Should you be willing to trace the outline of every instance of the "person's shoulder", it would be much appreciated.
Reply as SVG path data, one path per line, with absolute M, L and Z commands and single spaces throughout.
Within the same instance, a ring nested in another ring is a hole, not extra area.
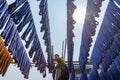
M 60 58 L 55 59 L 58 61 L 59 61 L 63 60 Z

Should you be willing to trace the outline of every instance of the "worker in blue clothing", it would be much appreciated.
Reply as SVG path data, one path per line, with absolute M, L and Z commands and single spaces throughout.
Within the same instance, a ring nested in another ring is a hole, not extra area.
M 60 69 L 61 73 L 59 77 L 58 76 L 58 80 L 69 80 L 69 73 L 67 65 L 66 65 L 64 60 L 61 58 L 60 58 L 58 54 L 55 54 L 55 58 L 54 61 L 58 63 L 57 64 L 54 68 L 54 70 Z

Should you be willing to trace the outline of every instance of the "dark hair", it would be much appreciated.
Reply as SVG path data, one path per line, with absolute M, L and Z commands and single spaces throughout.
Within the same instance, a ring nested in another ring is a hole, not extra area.
M 54 55 L 59 57 L 59 55 L 57 54 Z

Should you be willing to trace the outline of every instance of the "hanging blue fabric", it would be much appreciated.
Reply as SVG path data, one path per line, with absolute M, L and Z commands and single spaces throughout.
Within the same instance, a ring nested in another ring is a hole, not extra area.
M 44 78 L 46 77 L 46 71 L 45 71 L 42 73 Z
M 0 29 L 2 29 L 4 24 L 6 23 L 9 18 L 8 11 L 6 9 L 3 14 L 5 16 L 2 16 L 0 20 L 1 20 L 0 23 Z M 1 16 L 1 15 L 0 14 L 0 16 Z
M 13 19 L 16 25 L 17 24 L 21 21 L 21 20 L 23 16 L 30 12 L 30 10 L 28 2 L 25 2 L 23 6 L 19 8 L 17 8 L 19 9 L 14 12 L 10 14 L 13 14 L 11 16 Z M 30 16 L 30 18 L 31 18 L 31 17 Z M 24 27 L 24 26 L 23 25 L 23 27 Z
M 10 4 L 8 9 L 9 13 L 13 13 L 18 7 L 26 2 L 26 0 L 16 0 L 14 3 Z
M 116 66 L 115 63 L 113 63 L 110 68 L 109 71 L 112 75 L 111 75 L 113 79 L 114 80 L 119 80 L 120 79 L 120 75 L 119 77 L 120 73 L 117 68 L 117 64 Z M 118 66 L 120 66 L 119 64 Z
M 87 72 L 82 72 L 82 73 L 79 80 L 88 80 L 86 73 Z
M 120 74 L 118 70 L 120 69 L 117 66 L 119 65 L 118 62 L 116 62 L 116 56 L 118 56 L 120 48 L 119 45 L 119 26 L 120 20 L 118 19 L 120 15 L 118 13 L 120 12 L 120 8 L 119 10 L 118 6 L 116 6 L 113 0 L 110 0 L 106 11 L 105 16 L 103 20 L 103 22 L 101 26 L 101 28 L 98 35 L 95 45 L 93 50 L 91 59 L 92 59 L 93 66 L 97 66 L 99 69 L 99 64 L 101 64 L 102 68 L 102 70 L 100 74 L 100 79 L 103 80 L 118 80 L 119 78 L 118 74 L 119 75 Z M 94 73 L 90 73 L 91 76 Z M 115 62 L 112 61 L 114 61 L 115 59 Z M 117 63 L 116 65 L 114 64 Z
M 8 35 L 11 28 L 13 27 L 13 23 L 11 19 L 8 19 L 8 21 L 4 29 L 1 34 L 3 37 L 3 39 L 6 39 L 7 35 Z M 8 13 L 7 15 L 9 15 Z M 5 25 L 5 24 L 4 23 L 4 25 Z
M 31 48 L 29 51 L 29 55 L 32 59 L 32 56 L 35 50 L 35 48 L 36 48 L 40 45 L 37 45 L 38 41 L 36 37 L 37 37 L 36 35 L 32 43 Z M 35 41 L 35 39 L 36 39 L 36 40 Z M 34 55 L 34 57 L 35 57 L 35 56 Z
M 16 30 L 13 38 L 14 40 L 13 39 L 14 42 L 11 41 L 10 45 L 7 47 L 11 46 L 11 42 L 13 44 L 15 45 L 12 46 L 13 47 L 8 50 L 13 54 L 13 58 L 16 59 L 14 60 L 18 62 L 18 67 L 20 67 L 20 69 L 25 76 L 23 77 L 28 78 L 29 72 L 30 67 L 30 62 L 26 52 L 24 49 L 23 45 L 21 41 L 17 31 Z M 27 62 L 26 66 L 24 66 L 25 64 L 23 63 L 26 63 Z M 28 70 L 26 74 L 26 71 L 23 70 Z M 28 67 L 26 67 L 27 65 Z M 18 45 L 19 45 L 19 46 L 18 47 Z M 21 58 L 23 59 L 20 59 Z M 29 66 L 28 66 L 28 65 L 29 65 Z
M 108 71 L 106 70 L 110 67 L 108 66 L 111 65 L 113 61 L 116 57 L 117 56 L 119 55 L 120 47 L 119 40 L 120 40 L 119 36 L 120 36 L 120 33 L 118 33 L 115 37 L 114 41 L 110 49 L 109 48 L 109 52 L 108 52 L 103 60 L 102 64 L 101 65 L 104 71 Z M 115 61 L 116 61 L 116 60 L 115 59 Z M 119 38 L 119 39 L 118 39 L 118 38 Z
M 108 72 L 101 71 L 100 74 L 100 80 L 113 80 L 111 76 Z
M 89 78 L 88 80 L 100 80 L 99 73 L 98 75 L 97 69 L 93 68 L 90 73 Z
M 105 48 L 99 53 L 101 54 L 97 54 L 95 52 L 93 52 L 92 56 L 93 57 L 91 58 L 96 57 L 95 59 L 100 59 L 98 60 L 97 60 L 99 64 L 96 65 L 99 65 L 102 61 L 102 66 L 104 71 L 108 71 L 107 70 L 109 66 L 112 62 L 112 61 L 115 57 L 115 55 L 116 57 L 119 51 L 119 49 L 120 48 L 116 47 L 120 45 L 116 45 L 115 41 L 116 41 L 115 35 L 118 33 L 119 28 L 117 27 L 116 26 L 118 26 L 116 23 L 118 22 L 115 17 L 116 16 L 110 16 L 114 14 L 111 13 L 111 8 L 114 8 L 110 6 L 114 4 L 111 0 L 108 5 L 108 7 L 106 11 L 105 16 L 103 21 L 102 26 L 99 33 L 98 37 L 96 41 L 96 43 L 100 43 L 100 42 L 104 44 L 102 45 L 101 43 L 101 47 Z M 104 56 L 104 58 L 101 62 L 101 57 L 102 59 Z M 103 36 L 104 34 L 104 38 L 100 38 Z M 94 50 L 96 50 L 97 47 L 96 46 Z M 117 25 L 115 26 L 113 25 L 111 25 L 113 24 Z M 95 55 L 95 53 L 97 55 L 96 56 Z M 98 55 L 100 56 L 97 57 L 97 56 Z M 100 39 L 99 41 L 97 40 Z M 103 35 L 100 35 L 101 34 Z
M 75 80 L 76 75 L 75 77 L 75 71 L 74 66 L 72 66 L 72 70 L 70 74 L 70 80 Z
M 53 80 L 55 80 L 56 71 L 54 70 L 52 73 Z
M 7 47 L 10 42 L 10 40 L 12 40 L 14 33 L 15 35 L 15 30 L 17 29 L 13 28 L 17 26 L 12 26 L 12 27 L 9 32 L 5 40 L 5 45 L 6 43 Z
M 29 56 L 31 57 L 35 51 L 35 54 L 33 58 L 33 62 L 37 63 L 34 65 L 39 68 L 38 69 L 38 71 L 39 69 L 42 74 L 45 70 L 46 72 L 46 62 L 45 58 L 41 49 L 41 46 L 39 46 L 39 41 L 37 36 L 36 35 L 33 41 L 33 43 L 29 52 Z M 45 76 L 46 75 L 42 76 L 45 77 Z
M 36 62 L 36 65 L 34 66 L 39 67 L 36 69 L 40 70 L 40 71 L 42 74 L 45 70 L 46 72 L 45 65 L 46 67 L 46 62 L 44 56 L 43 58 L 43 54 L 39 54 L 39 52 L 42 51 L 38 49 L 38 50 L 35 55 L 33 59 L 34 61 L 32 62 Z M 39 48 L 39 47 L 38 46 L 38 48 Z M 41 52 L 41 53 L 42 53 L 43 52 Z
M 1 1 L 0 6 L 0 15 L 1 17 L 1 13 L 2 13 L 7 10 L 7 6 L 5 1 Z
M 15 40 L 18 38 L 16 37 L 15 39 L 16 34 L 14 34 L 9 46 L 8 45 L 8 50 L 11 52 L 12 51 L 11 55 L 14 55 L 16 47 L 15 47 L 17 42 L 14 42 L 18 40 Z M 15 30 L 15 32 L 16 32 L 16 31 Z
M 33 27 L 31 27 L 35 25 L 34 24 L 32 20 L 31 19 L 30 23 L 25 31 L 22 35 L 21 37 L 24 41 L 26 39 L 27 35 L 28 34 L 29 34 Z
M 104 71 L 108 71 L 106 70 L 110 67 L 108 66 L 111 65 L 113 61 L 116 57 L 117 55 L 118 57 L 120 49 L 119 45 L 120 47 L 119 43 L 118 45 L 119 41 L 117 38 L 116 40 L 117 36 L 116 34 L 114 41 L 109 50 L 108 52 L 107 50 L 107 53 L 104 59 L 103 60 L 102 64 L 101 64 Z M 107 62 L 106 63 L 106 61 L 107 61 Z
M 26 40 L 26 45 L 25 43 L 26 48 L 28 48 L 30 44 L 33 40 L 37 33 L 35 32 L 33 31 L 35 31 L 34 28 L 33 28 L 28 38 L 28 40 Z
M 88 0 L 87 2 L 87 6 L 85 18 L 83 29 L 82 33 L 82 37 L 80 49 L 80 51 L 79 62 L 81 73 L 82 71 L 80 80 L 87 80 L 87 75 L 85 70 L 85 66 L 87 62 L 87 57 L 90 55 L 88 54 L 90 49 L 92 40 L 92 36 L 96 35 L 95 34 L 95 28 L 97 27 L 98 23 L 95 19 L 95 17 L 99 17 L 99 12 L 101 11 L 100 8 L 102 4 L 102 1 L 104 0 L 93 0 L 95 1 L 91 0 Z M 98 70 L 97 69 L 96 63 L 94 66 L 96 66 L 94 67 L 96 70 L 91 72 L 93 73 L 91 74 L 95 74 L 97 79 L 99 78 L 99 77 L 97 72 L 94 72 Z M 99 53 L 101 52 L 97 49 L 96 51 L 99 51 Z M 92 80 L 92 78 L 90 79 Z M 95 59 L 94 60 L 95 62 Z
M 93 66 L 97 65 L 97 66 L 102 62 L 102 58 L 105 56 L 106 52 L 104 51 L 107 51 L 110 47 L 112 44 L 114 40 L 114 35 L 118 32 L 118 28 L 117 28 L 111 25 L 113 24 L 110 22 L 113 22 L 113 20 L 107 18 L 112 16 L 108 16 L 110 12 L 108 11 L 110 11 L 109 6 L 110 8 L 110 4 L 109 4 L 107 9 L 105 15 L 102 25 L 100 31 L 98 35 L 98 37 L 95 44 L 92 54 L 91 58 L 93 63 Z M 98 45 L 96 44 L 100 43 L 101 46 Z M 102 50 L 100 50 L 100 47 L 101 47 Z M 99 50 L 101 52 L 98 53 Z M 98 47 L 96 46 L 100 46 L 99 47 Z M 97 52 L 97 55 L 96 53 Z M 106 66 L 106 63 L 105 64 Z
M 46 64 L 45 58 L 42 58 L 43 57 L 44 57 L 42 50 L 40 46 L 41 46 L 40 43 L 37 33 L 34 22 L 32 15 L 32 11 L 31 13 L 29 2 L 26 0 L 16 0 L 15 2 L 9 5 L 9 10 L 8 8 L 9 13 L 13 19 L 15 23 L 16 25 L 17 23 L 17 28 L 18 32 L 21 32 L 24 28 L 25 27 L 27 28 L 23 33 L 21 37 L 25 42 L 26 43 L 25 46 L 27 48 L 29 48 L 30 46 L 29 55 L 30 58 L 35 57 L 36 54 L 37 56 L 37 58 L 40 58 L 40 56 L 43 62 L 44 60 L 44 63 L 42 63 L 38 60 L 40 59 L 36 60 L 35 61 L 35 65 L 38 65 L 35 67 L 40 68 L 43 70 L 45 70 L 46 66 L 45 64 Z M 40 72 L 44 72 L 46 71 L 41 71 L 40 69 Z M 32 46 L 29 45 L 31 44 Z M 34 56 L 32 55 L 35 54 Z M 28 40 L 27 38 L 28 36 Z
M 32 14 L 30 13 L 30 9 L 26 14 L 23 15 L 25 15 L 22 22 L 20 23 L 19 24 L 17 28 L 19 32 L 21 32 L 23 28 L 24 28 L 26 24 L 30 22 L 32 19 Z M 18 14 L 17 13 L 17 15 L 18 15 Z M 22 15 L 22 17 L 23 17 L 23 16 Z M 23 27 L 22 28 L 22 26 L 23 26 Z
M 120 55 L 117 57 L 116 58 L 114 62 L 119 72 L 120 72 Z
M 51 73 L 54 67 L 53 58 L 53 54 L 51 52 L 51 40 L 50 31 L 49 18 L 48 9 L 48 5 L 47 0 L 41 0 L 40 5 L 39 3 L 39 8 L 40 10 L 39 15 L 41 15 L 41 19 L 40 23 L 42 24 L 41 28 L 41 32 L 45 31 L 44 32 L 43 39 L 44 41 L 45 39 L 46 51 L 48 54 L 48 58 L 47 59 L 49 72 Z
M 72 76 L 72 73 L 75 73 L 71 71 L 73 71 L 74 67 L 73 69 L 74 66 L 73 65 L 73 58 L 74 44 L 73 39 L 74 35 L 73 31 L 75 22 L 72 16 L 76 8 L 75 4 L 73 2 L 75 1 L 71 0 L 67 0 L 67 52 L 68 56 L 67 57 L 68 63 L 68 67 L 69 71 L 71 74 Z M 71 75 L 70 79 L 74 79 L 76 77 L 74 76 L 72 77 Z
M 10 16 L 10 15 L 6 9 L 4 10 L 2 11 L 4 12 L 0 12 L 4 15 L 1 15 L 6 17 L 6 19 L 7 20 L 3 19 L 3 23 L 5 20 L 6 22 L 5 23 L 0 26 L 2 26 L 1 29 L 3 29 L 1 36 L 2 34 L 2 36 L 5 40 L 5 45 L 8 46 L 9 52 L 10 50 L 12 57 L 13 55 L 13 59 L 14 59 L 17 64 L 18 62 L 18 67 L 20 67 L 21 71 L 24 75 L 25 78 L 28 78 L 30 67 L 31 63 L 30 65 L 30 61 L 27 55 L 21 40 L 18 33 L 16 26 Z M 4 0 L 5 1 L 5 5 L 8 9 L 8 5 L 6 1 Z M 0 6 L 0 8 L 2 7 L 4 6 Z M 23 59 L 20 59 L 21 58 Z

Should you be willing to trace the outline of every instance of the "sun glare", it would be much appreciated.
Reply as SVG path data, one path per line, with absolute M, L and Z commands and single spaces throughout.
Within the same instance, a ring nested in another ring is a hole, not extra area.
M 73 15 L 73 17 L 76 22 L 76 23 L 81 24 L 83 24 L 85 16 L 86 8 L 87 7 L 80 6 L 79 8 L 78 6 Z

